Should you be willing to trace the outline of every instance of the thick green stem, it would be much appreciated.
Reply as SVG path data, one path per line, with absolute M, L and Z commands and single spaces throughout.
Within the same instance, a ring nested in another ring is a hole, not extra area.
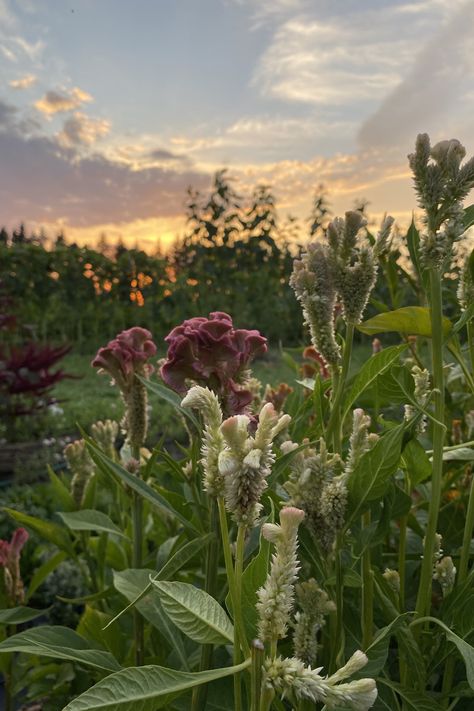
M 438 516 L 441 498 L 443 466 L 443 449 L 446 429 L 443 425 L 444 421 L 444 384 L 443 361 L 443 335 L 442 320 L 443 314 L 442 303 L 441 276 L 439 271 L 433 268 L 430 271 L 430 288 L 431 344 L 434 396 L 434 415 L 437 421 L 432 423 L 433 431 L 433 467 L 431 485 L 431 494 L 425 538 L 420 580 L 416 604 L 416 614 L 421 617 L 429 614 L 431 607 L 432 575 L 435 535 L 437 530 Z
M 215 598 L 217 593 L 217 574 L 219 553 L 218 548 L 219 520 L 217 502 L 214 497 L 209 497 L 209 531 L 213 534 L 213 538 L 208 546 L 206 559 L 205 582 L 205 589 L 208 594 Z M 207 697 L 208 685 L 202 684 L 194 689 L 192 699 L 192 711 L 199 711 L 205 707 Z M 200 671 L 206 671 L 212 667 L 213 652 L 214 646 L 211 644 L 204 644 L 201 650 Z
M 240 622 L 242 620 L 241 603 L 241 591 L 243 566 L 245 535 L 245 526 L 239 525 L 238 530 L 236 547 L 235 568 L 235 598 L 233 602 L 234 608 L 234 618 Z M 242 695 L 241 674 L 234 674 L 234 707 L 235 711 L 241 711 L 242 705 Z M 234 626 L 234 647 L 233 651 L 234 659 L 234 665 L 238 665 L 241 660 L 241 651 L 239 641 L 239 631 L 236 623 Z
M 340 452 L 341 446 L 341 430 L 343 423 L 341 420 L 341 406 L 344 394 L 346 382 L 349 370 L 352 350 L 354 331 L 354 324 L 348 323 L 346 326 L 346 335 L 344 347 L 342 363 L 340 373 L 337 368 L 333 368 L 333 397 L 331 405 L 331 413 L 326 432 L 326 438 L 328 442 L 333 438 L 335 452 Z
M 373 607 L 374 595 L 373 574 L 371 566 L 371 556 L 370 545 L 367 545 L 362 555 L 362 578 L 363 582 L 362 591 L 362 617 L 361 621 L 362 633 L 362 647 L 365 651 L 370 645 L 373 638 Z M 365 529 L 369 527 L 371 522 L 371 514 L 369 509 L 362 515 L 362 525 Z
M 132 567 L 136 569 L 141 568 L 142 564 L 143 530 L 143 502 L 141 497 L 135 490 L 132 495 L 132 534 L 133 538 L 132 561 Z M 143 619 L 135 606 L 133 614 L 134 620 L 135 663 L 137 667 L 144 664 L 144 628 Z M 132 449 L 132 456 L 138 463 L 140 460 L 140 452 L 138 447 L 134 446 Z M 135 476 L 140 476 L 139 467 Z
M 339 533 L 337 537 L 335 550 L 336 606 L 335 634 L 332 642 L 331 659 L 329 673 L 334 673 L 339 666 L 343 666 L 344 662 L 345 639 L 343 621 L 344 591 L 344 584 L 342 562 L 341 556 L 342 552 L 343 534 Z
M 402 615 L 405 610 L 406 580 L 406 558 L 407 542 L 408 514 L 400 519 L 399 528 L 399 549 L 398 562 L 399 584 L 399 611 Z M 400 681 L 404 684 L 406 681 L 407 665 L 406 660 L 403 654 L 399 654 L 399 659 Z M 411 486 L 408 473 L 406 471 L 405 476 L 405 491 L 409 496 L 411 493 Z
M 260 711 L 260 705 L 262 689 L 262 674 L 265 655 L 264 646 L 260 640 L 256 639 L 252 641 L 251 650 L 251 656 L 252 660 L 251 667 L 251 702 L 250 711 Z

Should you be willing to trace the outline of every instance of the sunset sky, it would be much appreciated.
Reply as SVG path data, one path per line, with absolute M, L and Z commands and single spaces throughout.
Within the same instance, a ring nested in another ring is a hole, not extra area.
M 52 234 L 62 227 L 69 239 L 92 243 L 101 232 L 151 249 L 160 236 L 163 247 L 184 230 L 183 207 L 188 184 L 207 191 L 213 171 L 227 165 L 243 194 L 261 181 L 273 187 L 280 215 L 307 216 L 316 184 L 325 183 L 335 213 L 351 208 L 356 198 L 367 197 L 374 217 L 388 211 L 404 223 L 415 205 L 406 158 L 419 131 L 428 131 L 434 139 L 458 137 L 472 156 L 474 152 L 474 6 L 473 0 L 60 0 L 0 0 L 0 223 L 12 228 L 21 221 Z

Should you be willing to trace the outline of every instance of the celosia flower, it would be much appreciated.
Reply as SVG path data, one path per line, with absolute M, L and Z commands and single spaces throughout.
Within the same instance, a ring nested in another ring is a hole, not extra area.
M 211 495 L 222 496 L 224 492 L 224 479 L 218 468 L 219 456 L 224 448 L 224 438 L 220 430 L 222 422 L 222 413 L 219 401 L 216 394 L 209 389 L 201 386 L 193 386 L 181 403 L 182 407 L 188 407 L 196 409 L 202 413 L 205 426 L 201 449 L 202 458 L 201 462 L 204 474 L 203 481 L 204 489 Z
M 274 407 L 277 412 L 281 412 L 283 410 L 287 397 L 293 392 L 293 388 L 286 383 L 280 383 L 276 389 L 267 384 L 264 395 L 265 402 L 270 402 Z
M 13 606 L 24 604 L 24 588 L 20 571 L 20 559 L 22 550 L 29 537 L 28 532 L 23 528 L 19 528 L 14 531 L 11 541 L 0 540 L 0 565 L 4 570 L 4 576 L 5 588 L 10 605 Z
M 64 450 L 64 454 L 70 470 L 72 474 L 71 485 L 71 493 L 75 503 L 79 507 L 82 505 L 86 487 L 94 473 L 94 464 L 90 456 L 83 439 L 79 439 L 67 445 Z
M 458 300 L 463 311 L 465 311 L 474 301 L 474 250 L 466 257 L 460 272 L 457 293 Z
M 220 430 L 226 446 L 220 454 L 218 462 L 219 472 L 224 482 L 224 492 L 226 507 L 237 524 L 249 527 L 254 526 L 262 507 L 260 502 L 261 496 L 267 485 L 266 481 L 275 458 L 272 446 L 274 440 L 281 431 L 287 427 L 291 419 L 289 415 L 278 415 L 271 403 L 267 403 L 260 412 L 254 437 L 250 435 L 251 419 L 245 415 L 236 415 L 225 420 L 222 424 Z
M 356 651 L 346 665 L 330 677 L 324 677 L 320 675 L 321 668 L 314 669 L 295 658 L 282 658 L 266 659 L 264 667 L 264 684 L 268 689 L 272 689 L 280 694 L 284 698 L 288 698 L 294 703 L 304 699 L 324 704 L 327 709 L 342 708 L 353 711 L 368 711 L 375 703 L 377 696 L 376 684 L 373 679 L 366 678 L 344 683 L 338 683 L 360 670 L 369 661 L 362 651 Z
M 267 341 L 257 330 L 235 329 L 231 317 L 224 312 L 212 312 L 208 318 L 198 317 L 184 321 L 180 326 L 175 327 L 165 339 L 169 346 L 166 360 L 159 371 L 166 385 L 182 395 L 189 389 L 188 381 L 208 387 L 218 395 L 225 415 L 237 414 L 245 411 L 252 401 L 252 392 L 245 387 L 248 367 L 254 358 L 265 353 L 267 349 Z
M 156 347 L 149 331 L 140 327 L 134 327 L 122 332 L 105 347 L 100 348 L 91 365 L 109 374 L 120 389 L 126 406 L 125 418 L 123 424 L 126 431 L 128 441 L 133 448 L 140 448 L 145 439 L 147 428 L 147 399 L 145 386 L 136 376 L 148 377 L 154 368 L 147 361 L 156 354 Z
M 115 454 L 115 443 L 118 433 L 118 423 L 112 420 L 108 419 L 104 421 L 98 421 L 91 426 L 91 433 L 94 439 L 105 453 L 111 458 L 114 458 Z
M 454 586 L 457 571 L 452 559 L 451 556 L 445 556 L 435 563 L 434 570 L 433 579 L 439 582 L 443 592 L 444 597 L 451 592 Z
M 418 366 L 414 365 L 411 371 L 415 383 L 414 398 L 417 403 L 423 408 L 425 408 L 431 397 L 430 381 L 430 375 L 428 369 L 422 369 Z M 409 420 L 417 414 L 417 410 L 411 403 L 404 406 L 404 416 L 405 420 Z M 427 418 L 423 414 L 417 426 L 417 432 L 421 434 L 425 431 L 427 423 Z
M 303 511 L 294 507 L 285 507 L 280 512 L 280 525 L 265 523 L 262 529 L 262 535 L 275 545 L 275 552 L 272 557 L 271 566 L 265 584 L 257 592 L 258 599 L 257 606 L 259 617 L 259 638 L 265 642 L 273 642 L 286 636 L 294 601 L 294 585 L 297 579 L 299 564 L 297 556 L 297 549 L 298 541 L 297 536 L 298 528 L 305 515 Z
M 386 568 L 383 574 L 382 573 L 383 577 L 386 581 L 392 590 L 398 595 L 400 591 L 400 576 L 398 571 L 392 569 Z
M 295 615 L 293 642 L 295 657 L 308 665 L 312 665 L 316 662 L 318 647 L 317 634 L 325 624 L 325 616 L 336 610 L 336 606 L 329 598 L 326 592 L 322 590 L 314 579 L 295 585 L 296 597 L 299 609 Z

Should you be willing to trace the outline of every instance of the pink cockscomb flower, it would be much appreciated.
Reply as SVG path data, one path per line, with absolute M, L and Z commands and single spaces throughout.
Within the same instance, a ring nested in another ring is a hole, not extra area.
M 267 352 L 267 340 L 257 330 L 237 329 L 233 326 L 232 318 L 224 312 L 212 312 L 208 318 L 197 317 L 186 320 L 179 326 L 175 327 L 165 339 L 169 346 L 166 360 L 160 370 L 164 382 L 171 388 L 180 394 L 185 394 L 189 388 L 189 381 L 208 387 L 217 394 L 221 402 L 225 416 L 241 413 L 249 406 L 252 400 L 252 393 L 245 388 L 246 373 L 252 359 Z
M 28 532 L 23 528 L 19 528 L 14 531 L 11 541 L 0 540 L 0 566 L 4 571 L 5 588 L 9 602 L 13 606 L 24 604 L 24 588 L 20 572 L 20 559 L 22 550 L 29 537 Z
M 120 389 L 125 403 L 126 409 L 124 424 L 127 434 L 128 440 L 133 447 L 139 447 L 143 444 L 147 431 L 146 391 L 142 382 L 136 376 L 149 377 L 154 367 L 147 361 L 156 354 L 156 346 L 152 339 L 152 334 L 146 329 L 139 327 L 133 327 L 120 333 L 104 347 L 100 348 L 91 365 L 109 374 Z

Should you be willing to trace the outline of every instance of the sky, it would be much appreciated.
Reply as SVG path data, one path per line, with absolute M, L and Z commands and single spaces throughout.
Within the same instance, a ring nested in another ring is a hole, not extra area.
M 374 218 L 390 212 L 401 224 L 408 222 L 416 204 L 406 160 L 418 132 L 428 132 L 433 141 L 457 137 L 474 154 L 474 0 L 55 0 L 0 0 L 0 223 L 11 228 L 22 222 L 49 235 L 64 231 L 68 239 L 92 245 L 100 234 L 151 249 L 160 241 L 164 248 L 185 230 L 184 205 L 188 185 L 207 193 L 214 172 L 226 166 L 244 195 L 259 183 L 272 185 L 281 219 L 288 214 L 303 218 L 309 214 L 315 186 L 324 183 L 335 215 L 351 209 L 356 199 L 366 198 Z

